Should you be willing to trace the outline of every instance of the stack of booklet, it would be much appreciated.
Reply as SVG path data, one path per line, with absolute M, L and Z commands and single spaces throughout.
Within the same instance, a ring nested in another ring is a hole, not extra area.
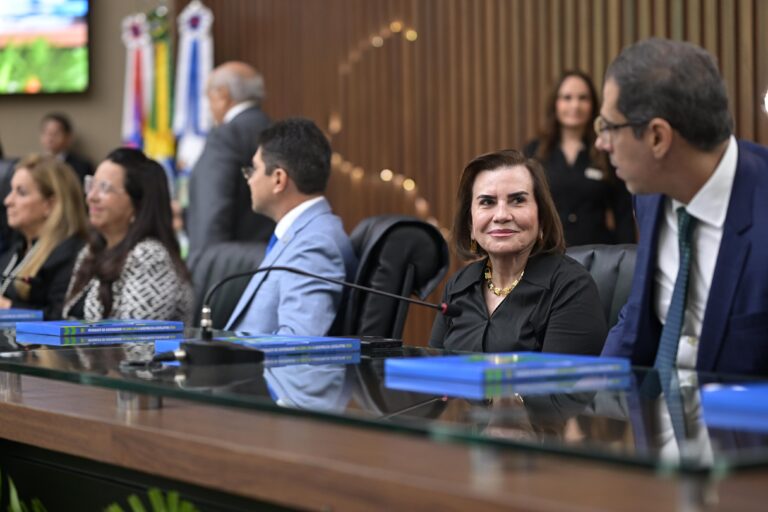
M 0 310 L 0 329 L 5 328 L 15 327 L 17 322 L 24 321 L 31 321 L 35 320 L 39 321 L 43 321 L 43 311 L 39 310 L 13 308 L 5 309 Z
M 741 384 L 705 384 L 701 389 L 701 403 L 705 425 L 710 428 L 719 428 L 755 432 L 768 433 L 768 383 L 761 383 L 753 382 Z
M 479 354 L 439 357 L 393 358 L 385 360 L 385 385 L 389 388 L 410 391 L 478 399 L 511 394 L 562 393 L 611 389 L 626 389 L 630 384 L 630 364 L 628 359 L 531 352 Z
M 152 342 L 160 340 L 181 340 L 183 336 L 184 323 L 177 321 L 147 320 L 104 320 L 90 322 L 86 321 L 67 320 L 63 321 L 25 321 L 16 323 L 16 342 L 21 343 L 51 345 L 107 344 L 135 342 Z

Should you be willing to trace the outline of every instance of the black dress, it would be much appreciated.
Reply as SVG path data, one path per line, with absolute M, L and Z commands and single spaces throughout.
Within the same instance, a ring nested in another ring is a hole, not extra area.
M 562 150 L 558 147 L 541 163 L 545 169 L 554 201 L 563 226 L 567 246 L 592 244 L 621 243 L 635 243 L 637 239 L 631 197 L 623 182 L 613 175 L 607 176 L 590 162 L 588 147 L 584 148 L 578 155 L 573 165 L 569 165 Z M 537 140 L 526 145 L 524 152 L 527 157 L 534 158 L 539 144 Z M 615 230 L 609 230 L 606 224 L 606 210 L 612 210 L 615 220 Z
M 450 318 L 439 316 L 435 320 L 429 344 L 434 347 L 458 351 L 491 352 L 531 351 L 599 355 L 607 334 L 607 324 L 596 286 L 587 270 L 575 260 L 561 254 L 540 254 L 529 259 L 522 279 L 515 289 L 499 304 L 493 314 L 489 315 L 484 296 L 485 285 L 483 270 L 486 264 L 485 260 L 472 263 L 461 270 L 447 283 L 442 300 L 462 309 L 461 316 Z
M 25 301 L 19 296 L 14 283 L 10 283 L 3 295 L 12 301 L 12 308 L 37 309 L 43 311 L 45 320 L 56 320 L 62 318 L 62 309 L 69 282 L 77 255 L 84 244 L 84 239 L 74 236 L 61 242 L 50 254 L 30 283 L 30 292 L 28 297 Z M 18 254 L 18 261 L 21 261 L 25 249 L 26 241 L 18 240 L 11 248 L 0 256 L 0 272 L 5 271 L 13 255 Z

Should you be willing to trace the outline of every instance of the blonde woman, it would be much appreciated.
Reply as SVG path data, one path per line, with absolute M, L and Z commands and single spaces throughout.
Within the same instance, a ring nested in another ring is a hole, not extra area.
M 11 191 L 4 200 L 9 226 L 20 235 L 7 251 L 0 256 L 0 308 L 26 308 L 43 310 L 45 320 L 60 319 L 65 295 L 75 259 L 86 239 L 86 222 L 84 196 L 78 177 L 68 165 L 56 158 L 30 155 L 17 164 L 11 182 Z

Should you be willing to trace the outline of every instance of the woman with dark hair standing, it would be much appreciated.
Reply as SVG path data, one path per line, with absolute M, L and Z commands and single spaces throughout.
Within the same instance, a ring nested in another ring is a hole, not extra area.
M 173 230 L 170 199 L 166 175 L 162 167 L 136 149 L 119 148 L 111 152 L 98 167 L 93 177 L 87 177 L 85 184 L 90 220 L 93 230 L 88 244 L 79 255 L 63 312 L 65 317 L 97 320 L 106 318 L 137 319 L 191 320 L 193 296 L 188 272 L 180 256 L 179 246 Z
M 596 90 L 589 76 L 579 71 L 567 71 L 559 79 L 549 101 L 545 126 L 540 136 L 525 147 L 524 152 L 528 157 L 536 158 L 545 168 L 556 207 L 563 226 L 566 244 L 570 246 L 600 243 L 636 243 L 635 225 L 630 195 L 609 164 L 606 154 L 596 149 L 594 144 L 596 137 L 593 127 L 594 122 L 598 115 L 598 102 Z
M 435 320 L 429 345 L 447 350 L 485 352 L 534 351 L 597 355 L 601 351 L 607 332 L 607 325 L 595 284 L 585 267 L 565 255 L 562 228 L 549 191 L 543 169 L 538 162 L 515 150 L 504 150 L 475 157 L 464 169 L 459 186 L 458 205 L 453 227 L 453 239 L 458 254 L 465 259 L 474 261 L 462 269 L 447 283 L 442 300 L 461 309 L 462 315 L 452 318 L 440 315 Z

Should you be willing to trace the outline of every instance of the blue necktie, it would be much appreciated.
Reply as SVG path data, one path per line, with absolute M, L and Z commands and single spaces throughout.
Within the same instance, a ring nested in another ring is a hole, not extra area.
M 277 242 L 278 240 L 277 236 L 273 233 L 270 238 L 267 246 L 265 252 L 265 256 L 269 253 Z
M 685 313 L 692 249 L 691 239 L 695 220 L 684 208 L 680 206 L 677 210 L 678 218 L 678 237 L 680 261 L 672 296 L 667 314 L 666 321 L 661 334 L 659 345 L 654 366 L 661 370 L 666 370 L 675 366 L 679 341 L 681 335 Z

